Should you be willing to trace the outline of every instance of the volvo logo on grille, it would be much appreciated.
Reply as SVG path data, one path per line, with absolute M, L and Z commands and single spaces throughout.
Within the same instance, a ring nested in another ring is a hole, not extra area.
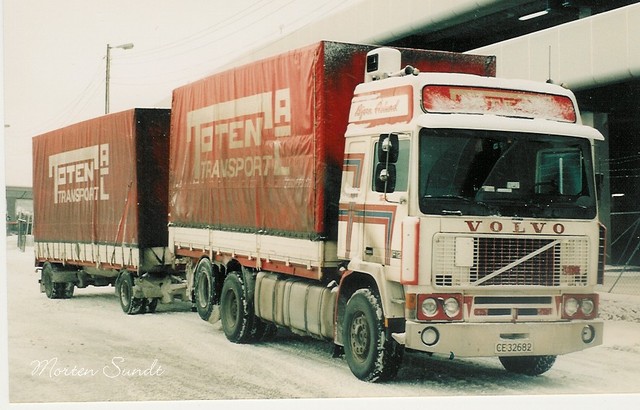
M 560 235 L 565 232 L 565 226 L 561 223 L 552 224 L 545 222 L 530 222 L 526 223 L 521 221 L 513 221 L 509 224 L 498 221 L 487 222 L 478 220 L 464 220 L 470 232 L 489 231 L 495 233 L 514 233 L 518 234 L 533 233 L 539 234 L 546 233 L 552 233 Z

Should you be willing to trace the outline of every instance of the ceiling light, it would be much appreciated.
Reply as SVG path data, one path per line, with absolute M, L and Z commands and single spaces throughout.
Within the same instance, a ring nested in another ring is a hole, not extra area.
M 549 13 L 549 9 L 545 9 L 543 10 L 525 15 L 518 18 L 518 20 L 522 21 L 526 21 L 532 19 L 543 16 Z

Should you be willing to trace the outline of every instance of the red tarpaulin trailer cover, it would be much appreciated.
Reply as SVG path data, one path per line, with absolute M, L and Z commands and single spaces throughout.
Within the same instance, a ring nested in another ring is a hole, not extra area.
M 363 80 L 366 53 L 375 47 L 331 42 L 321 42 L 316 44 L 214 75 L 174 90 L 172 109 L 170 171 L 170 221 L 174 226 L 197 227 L 316 239 L 326 238 L 335 239 L 345 133 L 353 89 Z M 495 58 L 418 50 L 402 50 L 404 64 L 410 64 L 424 71 L 456 72 L 495 76 Z
M 167 246 L 168 150 L 170 111 L 166 109 L 131 109 L 82 122 L 38 136 L 33 138 L 34 237 L 36 242 L 100 244 L 135 246 L 140 248 Z

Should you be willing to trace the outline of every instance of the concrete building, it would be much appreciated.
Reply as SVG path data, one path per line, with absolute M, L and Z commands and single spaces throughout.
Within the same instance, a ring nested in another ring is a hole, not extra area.
M 19 217 L 23 217 L 27 216 L 32 217 L 33 213 L 33 191 L 31 187 L 26 187 L 6 186 L 7 217 L 7 233 L 12 233 L 17 232 L 18 228 L 17 222 Z

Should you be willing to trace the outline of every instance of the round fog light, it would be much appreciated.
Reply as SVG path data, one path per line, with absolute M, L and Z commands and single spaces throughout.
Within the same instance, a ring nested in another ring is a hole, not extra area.
M 437 329 L 433 327 L 428 327 L 424 329 L 422 333 L 421 338 L 424 344 L 428 346 L 432 346 L 439 342 L 439 333 Z
M 594 340 L 596 335 L 594 327 L 590 325 L 588 325 L 583 327 L 581 335 L 582 339 L 583 342 L 589 344 L 587 343 L 591 343 Z

